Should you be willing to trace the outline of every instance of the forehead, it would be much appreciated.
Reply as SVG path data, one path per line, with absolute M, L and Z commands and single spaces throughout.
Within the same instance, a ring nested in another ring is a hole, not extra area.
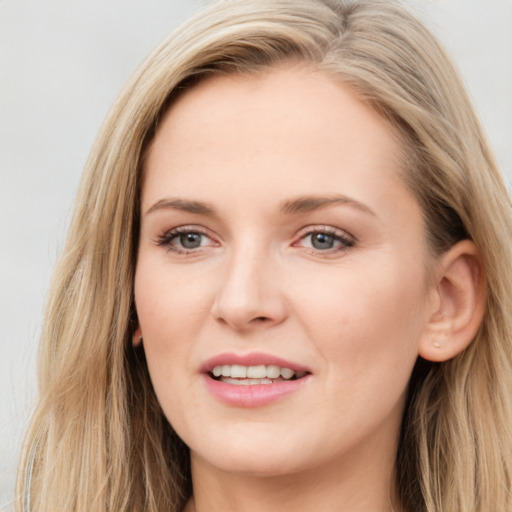
M 215 75 L 201 78 L 199 82 L 179 93 L 165 114 L 157 135 L 165 125 L 168 132 L 179 125 L 180 132 L 191 128 L 196 137 L 188 138 L 189 143 L 207 133 L 199 131 L 219 122 L 225 123 L 225 128 L 233 127 L 235 132 L 241 122 L 248 121 L 252 124 L 254 133 L 262 140 L 265 133 L 276 133 L 283 136 L 284 123 L 290 123 L 288 134 L 297 138 L 305 137 L 313 140 L 316 134 L 323 138 L 338 139 L 349 131 L 356 132 L 359 126 L 350 127 L 348 122 L 340 124 L 338 114 L 350 119 L 350 123 L 365 124 L 368 143 L 376 130 L 367 131 L 369 126 L 380 127 L 392 138 L 393 150 L 397 150 L 401 140 L 398 131 L 366 102 L 358 99 L 357 92 L 342 82 L 341 78 L 321 70 L 312 64 L 302 63 L 283 63 L 273 67 L 263 68 L 250 74 Z M 192 133 L 184 133 L 185 138 Z
M 164 117 L 150 146 L 145 163 L 145 180 L 143 204 L 155 199 L 166 186 L 173 195 L 190 194 L 192 186 L 196 195 L 214 195 L 219 199 L 228 195 L 272 198 L 273 193 L 284 195 L 325 194 L 334 191 L 345 194 L 366 191 L 364 195 L 382 195 L 382 191 L 375 184 L 384 180 L 403 188 L 400 176 L 401 147 L 396 131 L 388 122 L 332 76 L 307 65 L 284 65 L 251 75 L 217 76 L 205 79 L 179 96 Z

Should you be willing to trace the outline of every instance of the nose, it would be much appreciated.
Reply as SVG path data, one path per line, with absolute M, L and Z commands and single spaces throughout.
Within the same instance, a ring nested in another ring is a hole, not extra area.
M 234 329 L 242 331 L 268 327 L 280 324 L 287 317 L 286 302 L 278 278 L 279 272 L 271 257 L 258 249 L 247 249 L 233 254 L 231 258 L 226 263 L 226 269 L 219 277 L 219 287 L 212 308 L 212 313 L 216 320 Z

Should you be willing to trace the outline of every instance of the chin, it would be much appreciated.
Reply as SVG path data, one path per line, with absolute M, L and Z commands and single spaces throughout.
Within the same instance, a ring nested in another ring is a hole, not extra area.
M 245 457 L 235 456 L 211 457 L 207 460 L 208 464 L 223 472 L 249 477 L 257 477 L 261 478 L 268 477 L 279 477 L 297 473 L 304 469 L 285 458 L 281 458 L 273 456 L 262 456 L 261 453 L 249 460 Z
M 191 455 L 193 464 L 195 459 L 204 461 L 209 465 L 228 473 L 234 473 L 246 476 L 265 477 L 282 476 L 299 472 L 307 467 L 305 459 L 307 454 L 303 450 L 297 450 L 297 446 L 304 446 L 304 443 L 297 444 L 289 439 L 288 442 L 282 442 L 282 436 L 278 437 L 268 434 L 257 436 L 246 432 L 238 435 L 225 434 L 222 438 L 226 442 L 220 442 L 203 438 L 197 446 L 191 445 Z M 297 460 L 298 453 L 301 453 L 301 460 Z

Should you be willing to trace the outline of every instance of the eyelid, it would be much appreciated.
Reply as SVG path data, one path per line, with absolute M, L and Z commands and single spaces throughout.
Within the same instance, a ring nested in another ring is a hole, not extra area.
M 316 233 L 323 233 L 338 236 L 345 239 L 349 240 L 355 243 L 357 241 L 355 237 L 345 230 L 332 226 L 324 224 L 313 224 L 300 229 L 300 230 L 297 236 L 297 240 L 300 239 L 309 234 Z
M 215 239 L 211 232 L 203 227 L 198 225 L 187 225 L 176 226 L 170 229 L 164 230 L 158 235 L 156 237 L 154 241 L 156 245 L 160 246 L 169 251 L 179 254 L 185 254 L 198 253 L 200 249 L 203 249 L 207 247 L 218 246 L 219 244 Z M 189 249 L 172 245 L 171 241 L 180 235 L 188 233 L 197 233 L 213 241 L 213 243 L 193 249 Z
M 305 247 L 304 248 L 316 255 L 323 253 L 325 255 L 341 252 L 353 246 L 357 241 L 355 237 L 344 230 L 327 225 L 313 225 L 302 228 L 300 231 L 292 245 L 300 247 L 299 243 L 307 237 L 313 234 L 318 233 L 329 235 L 342 242 L 342 247 L 340 247 L 323 250 Z
M 164 230 L 154 238 L 154 243 L 170 252 L 178 254 L 195 254 L 209 247 L 218 247 L 220 244 L 209 230 L 199 225 L 191 225 L 187 224 Z M 341 244 L 339 246 L 327 249 L 319 249 L 302 246 L 303 249 L 312 254 L 326 256 L 340 253 L 353 246 L 357 242 L 356 238 L 344 230 L 333 226 L 319 224 L 303 227 L 296 236 L 292 246 L 301 247 L 300 243 L 307 237 L 317 233 L 321 233 L 331 236 Z M 190 249 L 171 244 L 180 234 L 197 233 L 209 239 L 211 243 Z

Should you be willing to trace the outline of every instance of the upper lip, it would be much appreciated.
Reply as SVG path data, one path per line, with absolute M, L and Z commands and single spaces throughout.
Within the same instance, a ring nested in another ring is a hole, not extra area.
M 207 373 L 211 372 L 215 366 L 228 365 L 257 366 L 262 365 L 275 365 L 284 368 L 288 368 L 296 372 L 302 372 L 311 373 L 308 367 L 282 358 L 274 355 L 256 352 L 247 354 L 223 353 L 215 356 L 205 361 L 200 368 L 201 373 Z

